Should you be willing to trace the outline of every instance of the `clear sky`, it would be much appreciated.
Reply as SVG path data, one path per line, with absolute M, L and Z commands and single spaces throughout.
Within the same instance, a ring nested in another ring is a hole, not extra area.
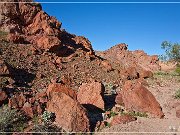
M 55 16 L 58 20 L 62 22 L 62 28 L 71 33 L 78 35 L 82 35 L 86 37 L 91 41 L 92 45 L 95 50 L 105 50 L 119 43 L 124 43 L 128 44 L 130 50 L 134 50 L 141 49 L 150 54 L 162 54 L 163 52 L 160 47 L 161 43 L 165 40 L 173 42 L 180 42 L 180 4 L 146 4 L 136 4 L 132 3 L 128 4 L 82 4 L 57 4 L 59 3 L 52 4 L 42 3 L 43 10 L 52 16 Z M 106 2 L 111 0 L 98 0 Z M 38 0 L 44 2 L 49 0 Z M 129 0 L 130 3 L 136 0 Z M 78 1 L 86 1 L 84 0 L 75 0 Z M 52 0 L 55 1 L 62 1 L 60 0 Z M 158 0 L 161 1 L 168 1 L 166 0 Z M 67 0 L 70 1 L 76 1 L 74 0 Z M 173 0 L 179 2 L 179 0 Z

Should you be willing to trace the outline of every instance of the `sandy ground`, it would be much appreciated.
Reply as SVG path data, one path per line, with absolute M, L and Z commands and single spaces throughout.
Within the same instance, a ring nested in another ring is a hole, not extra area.
M 160 104 L 165 115 L 166 116 L 162 119 L 152 118 L 148 118 L 138 117 L 136 121 L 131 122 L 127 124 L 121 124 L 113 126 L 109 128 L 104 128 L 101 132 L 101 134 L 134 134 L 132 135 L 139 134 L 156 134 L 160 135 L 161 134 L 180 135 L 180 118 L 176 118 L 176 111 L 180 106 L 180 100 L 174 98 L 173 96 L 176 91 L 180 88 L 180 77 L 176 76 L 164 75 L 156 75 L 154 79 L 148 79 L 149 87 L 148 86 L 149 91 L 151 91 L 156 98 Z

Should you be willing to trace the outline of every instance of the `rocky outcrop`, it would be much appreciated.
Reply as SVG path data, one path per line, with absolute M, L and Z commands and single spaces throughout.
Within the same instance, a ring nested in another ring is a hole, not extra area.
M 79 132 L 84 132 L 89 131 L 89 122 L 86 111 L 78 102 L 78 101 L 72 98 L 65 92 L 50 91 L 49 100 L 47 104 L 47 109 L 50 113 L 51 112 L 55 113 L 56 117 L 56 121 L 57 125 L 58 125 L 67 131 L 72 132 L 70 131 Z
M 8 1 L 12 3 L 0 3 L 0 30 L 3 31 L 10 33 L 7 37 L 7 38 L 10 42 L 17 43 L 25 44 L 28 43 L 36 45 L 37 47 L 41 49 L 53 51 L 62 56 L 62 55 L 68 55 L 76 51 L 78 48 L 83 50 L 86 53 L 90 55 L 94 54 L 90 41 L 84 37 L 80 36 L 73 35 L 61 30 L 61 22 L 60 22 L 54 17 L 50 16 L 45 12 L 42 9 L 41 5 L 38 3 L 33 3 L 32 4 L 33 0 L 19 0 L 27 3 L 13 3 L 17 1 L 15 0 L 10 0 Z M 65 51 L 66 50 L 65 54 L 63 52 L 66 47 Z
M 94 82 L 90 83 L 83 83 L 80 87 L 77 95 L 77 99 L 79 102 L 79 103 L 84 105 L 88 107 L 88 109 L 92 108 L 93 109 L 100 109 L 104 110 L 104 96 L 103 96 L 105 88 L 104 87 L 101 83 L 97 82 Z
M 125 70 L 127 70 L 128 68 L 129 71 L 124 71 L 127 77 L 129 78 L 128 72 L 131 71 L 129 70 L 134 70 L 133 72 L 133 76 L 131 77 L 135 78 L 133 77 L 137 78 L 137 76 L 135 72 L 138 72 L 141 77 L 141 74 L 145 74 L 140 72 L 152 71 L 152 72 L 156 71 L 160 69 L 158 58 L 156 55 L 151 56 L 147 55 L 144 51 L 139 50 L 135 51 L 131 51 L 127 50 L 129 46 L 123 43 L 124 44 L 119 44 L 115 46 L 114 46 L 107 50 L 103 52 L 97 52 L 97 56 L 98 55 L 106 59 L 111 61 L 112 62 L 118 63 L 122 65 Z M 135 68 L 135 71 L 134 69 L 131 68 Z M 124 74 L 123 75 L 124 77 Z
M 129 111 L 143 112 L 148 113 L 152 116 L 155 117 L 153 116 L 157 117 L 162 118 L 164 115 L 161 109 L 160 105 L 155 98 L 151 92 L 143 86 L 140 82 L 136 81 L 126 81 L 124 86 L 123 87 L 122 91 L 120 91 L 120 96 L 122 96 L 123 103 L 126 109 Z M 119 102 L 119 99 L 118 100 Z
M 177 66 L 177 62 L 171 61 L 166 62 L 160 61 L 159 63 L 161 67 L 161 71 L 165 71 L 166 72 L 170 71 L 175 70 Z

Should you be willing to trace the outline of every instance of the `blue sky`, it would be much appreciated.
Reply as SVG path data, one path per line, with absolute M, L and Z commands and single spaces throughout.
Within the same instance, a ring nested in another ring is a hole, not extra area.
M 51 16 L 55 16 L 58 20 L 62 22 L 62 28 L 66 29 L 69 32 L 78 35 L 82 35 L 88 38 L 91 42 L 95 50 L 105 50 L 119 43 L 124 43 L 128 44 L 130 50 L 134 50 L 141 49 L 150 54 L 162 54 L 163 50 L 160 48 L 161 42 L 165 40 L 173 42 L 180 42 L 180 3 L 178 4 L 122 4 L 59 4 L 51 4 L 43 3 L 42 5 L 44 10 Z M 40 0 L 44 2 L 49 0 Z M 101 1 L 109 1 L 107 0 L 98 0 Z M 128 0 L 131 2 L 136 0 Z M 168 1 L 166 0 L 158 0 L 161 1 Z M 74 0 L 68 0 L 71 1 L 76 1 Z M 81 0 L 75 0 L 78 1 L 83 1 Z M 52 0 L 57 1 L 59 0 Z M 179 1 L 175 0 L 173 1 Z

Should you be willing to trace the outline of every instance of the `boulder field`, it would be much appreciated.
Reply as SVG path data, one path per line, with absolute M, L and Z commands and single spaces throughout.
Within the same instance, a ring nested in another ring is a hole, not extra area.
M 153 72 L 160 70 L 159 61 L 157 56 L 149 56 L 143 51 L 128 51 L 127 45 L 123 43 L 115 46 L 106 51 L 100 52 L 94 51 L 90 41 L 86 38 L 82 36 L 77 36 L 67 32 L 61 28 L 62 23 L 42 10 L 41 4 L 33 2 L 32 0 L 9 0 L 10 3 L 4 3 L 0 3 L 0 31 L 4 33 L 5 37 L 0 38 L 0 106 L 7 104 L 12 109 L 16 109 L 25 113 L 30 122 L 36 116 L 42 116 L 45 111 L 50 112 L 55 114 L 55 119 L 52 123 L 68 132 L 85 132 L 94 131 L 98 127 L 102 128 L 110 124 L 112 126 L 137 120 L 127 112 L 137 112 L 146 113 L 150 116 L 161 118 L 164 116 L 160 105 L 152 93 L 146 88 L 145 84 L 147 84 L 145 78 L 153 78 Z M 177 117 L 179 117 L 179 111 L 177 111 Z M 40 123 L 43 124 L 42 119 Z M 118 105 L 120 106 L 118 111 Z

